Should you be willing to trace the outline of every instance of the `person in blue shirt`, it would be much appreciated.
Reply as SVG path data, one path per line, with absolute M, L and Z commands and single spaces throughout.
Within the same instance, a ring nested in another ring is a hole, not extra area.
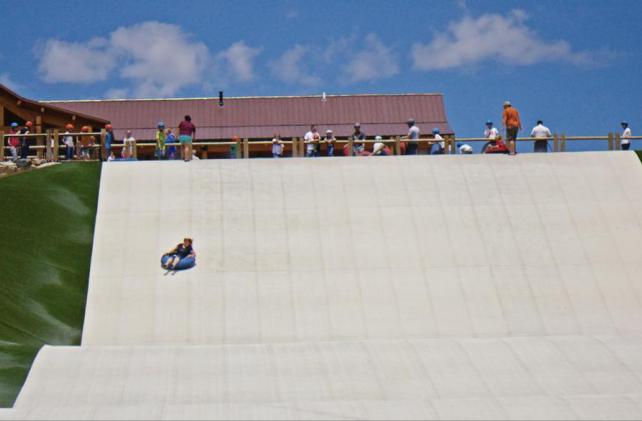
M 106 132 L 104 142 L 105 142 L 104 147 L 105 153 L 104 158 L 105 162 L 110 157 L 111 153 L 112 145 L 114 141 L 114 137 L 113 128 L 111 124 L 107 124 L 105 127 Z
M 176 136 L 173 133 L 171 129 L 167 129 L 166 134 L 165 143 L 167 147 L 166 154 L 167 159 L 172 160 L 176 158 L 176 153 L 177 151 L 175 146 L 171 146 L 172 144 L 176 144 L 177 142 Z

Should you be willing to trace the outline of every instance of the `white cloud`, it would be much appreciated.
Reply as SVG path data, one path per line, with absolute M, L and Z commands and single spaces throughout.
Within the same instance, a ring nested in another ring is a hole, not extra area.
M 100 38 L 96 38 L 84 43 L 67 42 L 53 39 L 47 41 L 36 49 L 40 56 L 39 71 L 44 81 L 51 83 L 63 82 L 80 83 L 91 83 L 105 80 L 110 72 L 114 67 L 114 63 L 107 51 L 107 40 Z
M 312 55 L 309 47 L 297 44 L 283 53 L 280 57 L 275 60 L 270 62 L 269 66 L 274 77 L 286 83 L 295 84 L 306 86 L 315 86 L 321 84 L 321 78 L 317 75 L 313 74 L 309 69 L 315 62 L 314 56 Z
M 145 22 L 132 26 L 119 28 L 111 34 L 110 43 L 116 56 L 122 56 L 126 59 L 120 69 L 121 77 L 132 80 L 135 87 L 134 95 L 142 97 L 159 97 L 175 95 L 180 89 L 186 86 L 198 83 L 201 79 L 207 63 L 210 59 L 210 54 L 206 45 L 200 42 L 195 42 L 176 25 L 154 22 Z
M 332 39 L 325 45 L 304 45 L 296 44 L 275 60 L 271 61 L 269 65 L 272 75 L 277 79 L 290 84 L 312 87 L 320 85 L 324 80 L 337 79 L 341 82 L 353 83 L 376 80 L 393 76 L 399 73 L 399 66 L 397 62 L 397 54 L 382 42 L 376 34 L 370 33 L 364 37 L 355 35 L 348 36 Z
M 254 60 L 261 50 L 260 48 L 255 48 L 247 46 L 244 41 L 240 41 L 233 44 L 227 49 L 218 53 L 217 57 L 220 62 L 222 62 L 222 67 L 228 69 L 229 72 L 234 80 L 241 82 L 248 82 L 254 80 L 255 76 L 254 71 Z
M 376 34 L 370 33 L 365 38 L 365 47 L 352 55 L 344 69 L 350 82 L 356 82 L 371 81 L 379 79 L 391 77 L 399 73 L 399 66 L 397 62 L 396 55 L 390 48 L 383 44 Z
M 555 60 L 561 60 L 577 65 L 588 64 L 592 61 L 590 55 L 584 52 L 574 52 L 568 42 L 562 40 L 551 42 L 545 41 L 538 37 L 537 33 L 526 25 L 527 14 L 520 10 L 514 10 L 505 16 L 498 14 L 485 14 L 475 18 L 469 16 L 450 24 L 445 32 L 438 34 L 429 44 L 415 43 L 412 48 L 412 57 L 415 69 L 426 70 L 445 69 L 470 65 L 486 61 L 497 61 L 510 65 L 528 65 Z
M 150 21 L 134 25 L 120 27 L 104 38 L 95 38 L 85 42 L 69 42 L 53 39 L 48 40 L 38 48 L 39 67 L 43 80 L 50 83 L 90 83 L 104 81 L 115 75 L 129 86 L 107 90 L 105 96 L 110 97 L 163 97 L 174 96 L 185 87 L 195 85 L 206 86 L 209 80 L 222 79 L 224 75 L 232 75 L 233 80 L 240 83 L 254 80 L 254 60 L 261 49 L 250 47 L 241 40 L 218 54 L 212 54 L 204 43 L 194 39 L 177 25 Z

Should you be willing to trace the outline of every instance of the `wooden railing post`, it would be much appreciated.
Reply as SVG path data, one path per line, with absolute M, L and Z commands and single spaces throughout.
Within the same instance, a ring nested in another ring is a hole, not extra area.
M 348 156 L 353 156 L 353 140 L 351 136 L 348 139 Z
M 395 145 L 394 143 L 395 154 L 397 155 L 401 155 L 401 147 L 400 136 L 396 136 L 394 139 Z
M 615 150 L 620 150 L 621 148 L 621 137 L 620 133 L 615 133 Z
M 4 131 L 0 130 L 0 162 L 3 162 L 5 159 L 5 144 Z
M 249 147 L 249 142 L 248 138 L 244 138 L 243 141 L 243 158 L 245 159 L 249 159 L 250 154 Z
M 305 157 L 306 155 L 306 151 L 307 145 L 305 141 L 305 139 L 300 139 L 299 142 L 299 151 L 298 153 L 300 157 Z
M 59 133 L 58 129 L 54 129 L 53 136 L 53 158 L 54 162 L 58 162 L 59 160 Z
M 561 136 L 561 152 L 566 152 L 566 135 L 563 133 Z
M 608 135 L 608 149 L 609 151 L 613 151 L 614 149 L 614 136 L 612 132 L 609 132 Z
M 38 134 L 42 134 L 42 117 L 40 116 L 36 116 L 36 124 L 35 133 Z M 47 141 L 43 142 L 42 140 L 42 136 L 37 136 L 35 139 L 35 146 L 39 146 L 46 145 Z M 36 151 L 36 156 L 39 160 L 43 158 L 43 151 L 41 148 L 37 148 Z
M 106 155 L 106 149 L 105 145 L 106 135 L 106 130 L 104 127 L 100 132 L 100 158 L 99 160 L 103 161 L 107 161 L 108 157 Z
M 559 152 L 559 137 L 557 133 L 554 133 L 553 136 L 553 152 Z
M 53 149 L 51 143 L 51 130 L 46 130 L 45 135 L 45 140 L 44 144 L 45 148 L 45 157 L 49 162 L 49 156 L 50 158 L 53 154 Z
M 292 139 L 292 157 L 299 157 L 299 139 L 300 138 L 296 137 Z

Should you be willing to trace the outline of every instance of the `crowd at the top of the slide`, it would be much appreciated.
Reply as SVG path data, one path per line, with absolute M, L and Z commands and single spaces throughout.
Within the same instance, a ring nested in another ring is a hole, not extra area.
M 322 137 L 316 125 L 312 124 L 309 131 L 303 135 L 306 157 L 333 156 L 337 155 L 350 156 L 378 156 L 393 155 L 392 151 L 380 135 L 374 136 L 374 142 L 366 142 L 367 136 L 360 122 L 355 122 L 349 140 L 341 150 L 337 150 L 337 140 L 331 127 L 327 127 Z M 103 159 L 109 161 L 120 159 L 128 160 L 136 159 L 136 139 L 132 130 L 126 130 L 118 155 L 112 147 L 117 141 L 111 124 L 105 125 L 104 153 L 99 152 L 95 147 L 97 138 L 91 134 L 77 136 L 73 134 L 75 129 L 73 124 L 67 124 L 60 143 L 64 146 L 66 159 Z M 177 126 L 177 135 L 161 121 L 157 123 L 155 157 L 159 159 L 175 159 L 182 158 L 185 162 L 197 158 L 191 146 L 196 136 L 196 127 L 189 115 L 185 115 L 183 120 Z M 520 112 L 508 101 L 504 101 L 501 124 L 504 137 L 491 120 L 487 121 L 483 136 L 488 140 L 481 149 L 481 153 L 501 153 L 513 155 L 516 153 L 516 140 L 519 132 L 523 130 Z M 27 136 L 32 130 L 34 124 L 29 120 L 22 126 L 11 122 L 6 144 L 11 160 L 27 159 L 33 139 Z M 413 118 L 409 118 L 407 122 L 408 132 L 402 139 L 399 152 L 406 155 L 415 155 L 419 153 L 419 144 L 421 139 L 421 129 Z M 534 139 L 532 152 L 545 153 L 550 149 L 549 141 L 552 137 L 552 131 L 538 119 L 529 136 Z M 439 128 L 434 127 L 428 137 L 426 154 L 444 154 L 446 150 L 446 143 Z M 621 121 L 621 150 L 629 150 L 631 145 L 632 132 L 628 122 Z M 279 133 L 275 133 L 272 140 L 272 157 L 279 158 L 284 156 L 285 144 Z M 469 144 L 457 143 L 455 152 L 462 154 L 472 154 L 474 150 Z M 46 155 L 48 160 L 53 160 L 53 148 L 55 140 L 52 136 Z M 89 133 L 90 128 L 84 125 L 80 131 Z

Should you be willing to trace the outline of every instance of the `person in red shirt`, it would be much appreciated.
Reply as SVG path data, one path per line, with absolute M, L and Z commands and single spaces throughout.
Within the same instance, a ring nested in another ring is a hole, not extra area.
M 506 131 L 506 137 L 510 151 L 510 155 L 515 155 L 516 151 L 516 141 L 518 132 L 522 129 L 522 127 L 519 113 L 517 109 L 513 107 L 510 101 L 505 101 L 503 105 L 504 110 L 502 119 L 504 127 Z
M 185 162 L 191 161 L 192 157 L 192 143 L 195 138 L 196 129 L 195 125 L 191 121 L 191 115 L 186 115 L 183 121 L 179 124 L 178 128 L 179 132 L 179 140 L 181 144 L 182 154 L 183 152 L 183 158 Z

